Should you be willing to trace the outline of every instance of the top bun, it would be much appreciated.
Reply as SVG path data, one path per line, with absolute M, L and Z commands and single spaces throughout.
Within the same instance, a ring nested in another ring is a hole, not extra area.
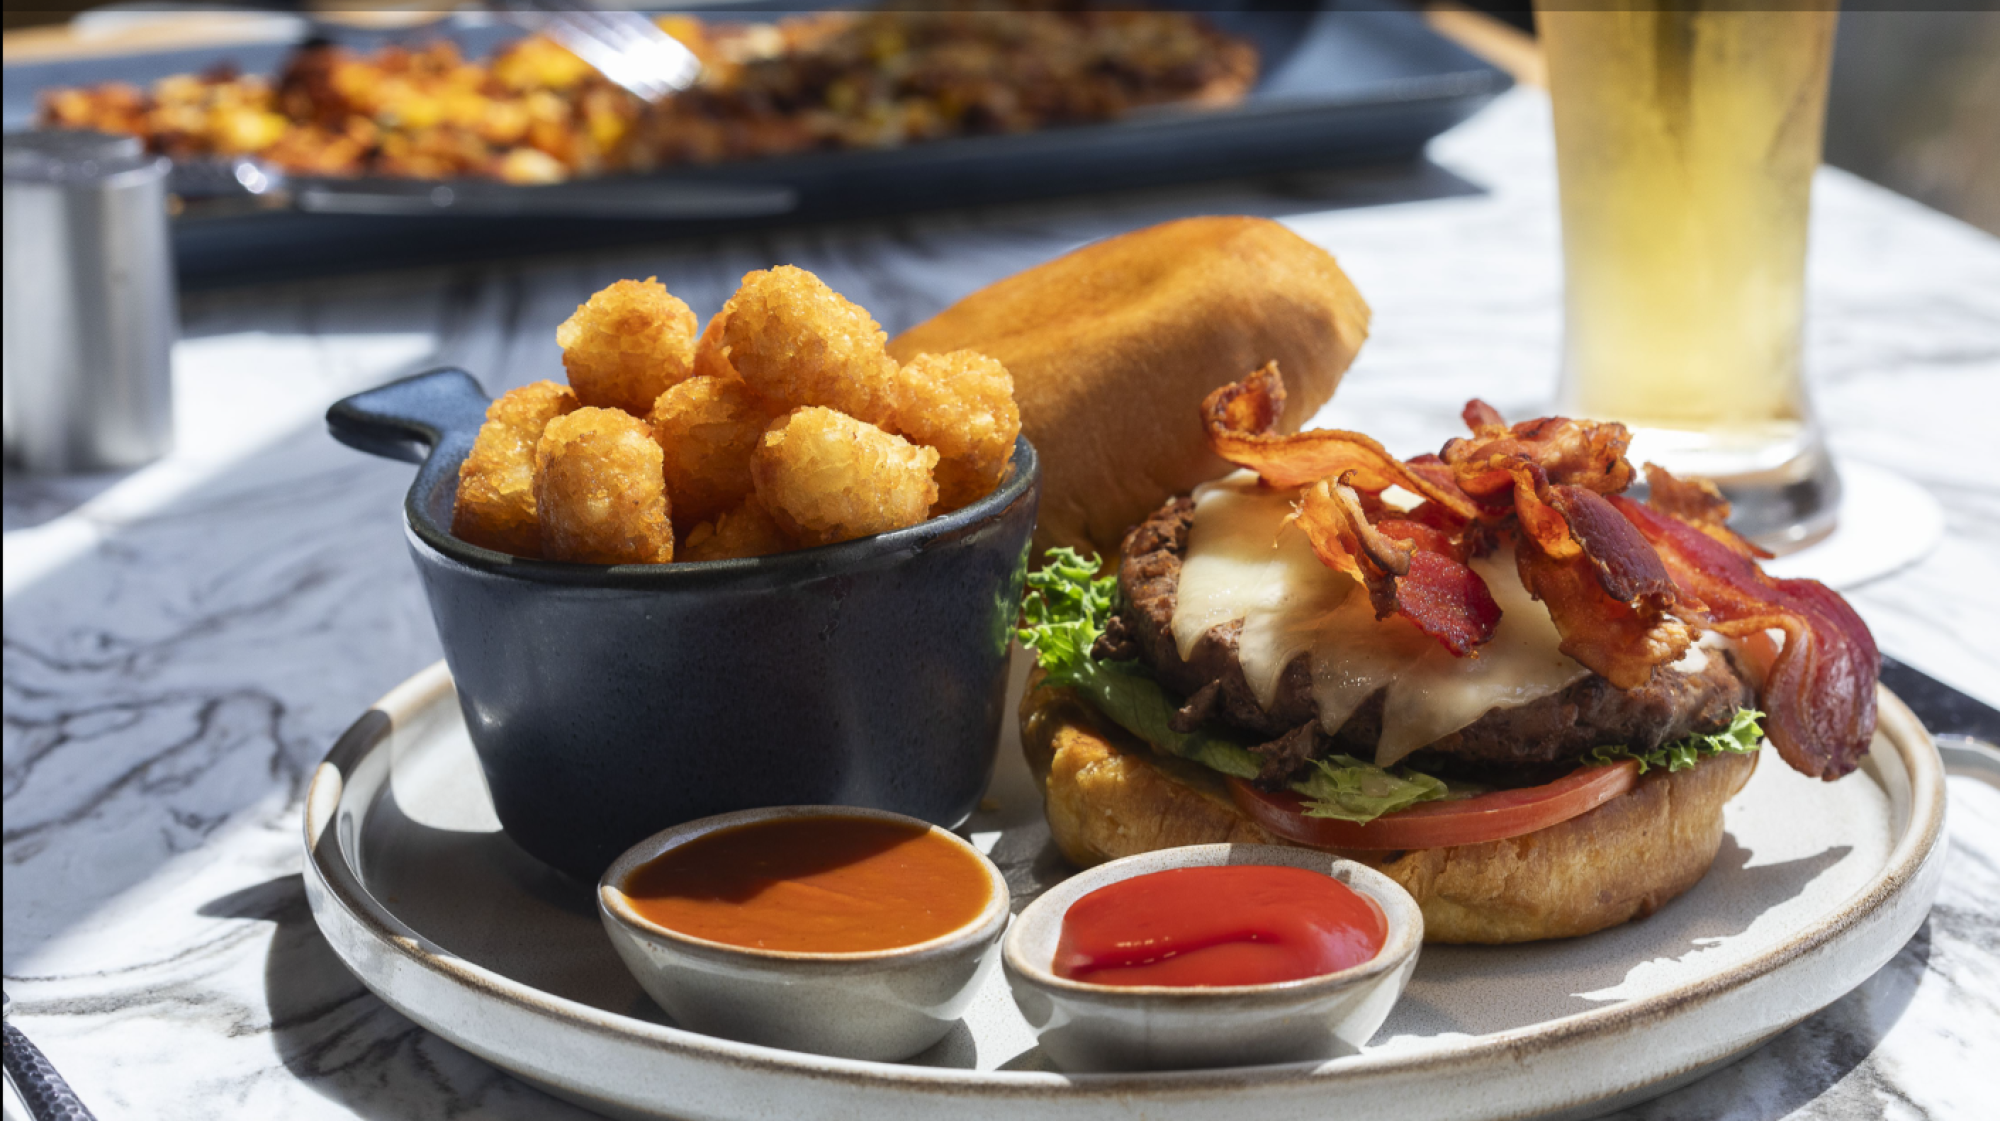
M 1107 239 L 989 285 L 890 341 L 890 354 L 905 363 L 920 353 L 972 349 L 1001 361 L 1013 377 L 1024 434 L 1035 444 L 1045 470 L 1034 552 L 1061 545 L 1114 556 L 1126 531 L 1169 498 L 1228 472 L 1228 464 L 1208 450 L 1199 418 L 1199 405 L 1210 391 L 1276 360 L 1289 394 L 1279 430 L 1293 433 L 1329 399 L 1366 337 L 1370 310 L 1332 256 L 1274 221 L 1249 217 L 1203 217 L 1174 221 Z

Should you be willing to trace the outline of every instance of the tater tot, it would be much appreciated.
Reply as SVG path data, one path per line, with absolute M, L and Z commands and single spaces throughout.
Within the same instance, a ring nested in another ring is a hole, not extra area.
M 729 313 L 726 308 L 710 319 L 697 340 L 692 368 L 694 377 L 738 378 L 738 374 L 728 357 L 726 344 L 723 337 Z
M 572 388 L 584 406 L 622 409 L 636 417 L 644 417 L 662 392 L 691 375 L 694 359 L 697 323 L 691 310 L 652 277 L 645 281 L 621 280 L 596 293 L 557 329 L 557 341 L 563 349 L 563 361 Z
M 534 482 L 536 446 L 548 422 L 575 410 L 580 404 L 570 389 L 551 381 L 543 381 L 510 391 L 492 402 L 471 452 L 461 465 L 452 526 L 452 534 L 470 543 L 523 557 L 539 557 L 541 551 Z
M 696 376 L 670 388 L 658 398 L 649 417 L 654 435 L 664 452 L 665 477 L 677 526 L 685 531 L 738 505 L 751 491 L 750 458 L 773 414 L 739 379 Z
M 790 550 L 795 546 L 755 495 L 751 494 L 735 509 L 723 513 L 713 522 L 704 522 L 693 530 L 678 553 L 678 559 L 688 561 L 706 561 L 761 556 Z
M 938 495 L 932 472 L 940 459 L 934 449 L 917 445 L 847 415 L 827 408 L 805 407 L 773 422 L 760 441 L 751 463 L 757 496 L 786 534 L 806 544 L 826 544 L 905 527 L 925 520 Z
M 891 414 L 884 427 L 918 444 L 930 446 L 941 454 L 936 474 L 940 511 L 955 510 L 990 493 L 1005 473 L 1021 426 L 1020 413 L 1014 398 L 1012 378 L 1001 363 L 978 352 L 961 350 L 940 355 L 920 354 L 901 369 L 891 381 Z
M 721 342 L 727 347 L 727 361 L 754 391 L 778 408 L 817 406 L 834 409 L 874 425 L 888 418 L 887 400 L 882 393 L 898 366 L 886 353 L 886 334 L 865 311 L 834 292 L 810 272 L 788 265 L 748 274 L 722 312 Z
M 618 409 L 585 407 L 549 422 L 536 447 L 535 489 L 543 555 L 549 559 L 601 564 L 664 563 L 673 559 L 674 538 L 663 474 L 663 454 L 645 422 Z

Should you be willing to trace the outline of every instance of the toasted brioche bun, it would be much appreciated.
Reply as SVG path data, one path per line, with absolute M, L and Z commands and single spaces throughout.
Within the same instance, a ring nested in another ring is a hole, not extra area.
M 1676 774 L 1654 769 L 1632 791 L 1582 815 L 1524 836 L 1486 843 L 1393 853 L 1346 852 L 1395 879 L 1417 899 L 1424 916 L 1427 943 L 1515 943 L 1587 934 L 1648 915 L 1695 884 L 1711 866 L 1721 843 L 1723 805 L 1749 781 L 1757 756 L 1726 754 Z M 1020 709 L 1021 739 L 1031 768 L 1044 788 L 1047 817 L 1058 845 L 1072 862 L 1085 866 L 1156 849 L 1206 843 L 1289 843 L 1269 835 L 1236 808 L 1221 777 L 1200 766 L 1161 755 L 1097 716 L 1073 692 L 1031 684 Z
M 1034 553 L 1059 544 L 1112 556 L 1127 529 L 1172 497 L 1231 469 L 1206 448 L 1198 407 L 1209 391 L 1276 360 L 1290 394 L 1280 430 L 1293 433 L 1328 400 L 1368 334 L 1369 309 L 1332 256 L 1272 220 L 1246 217 L 1204 217 L 1171 222 L 1104 240 L 992 284 L 891 340 L 889 352 L 905 363 L 920 354 L 971 348 L 1001 361 L 1012 375 L 1024 433 L 1038 450 L 1045 474 Z

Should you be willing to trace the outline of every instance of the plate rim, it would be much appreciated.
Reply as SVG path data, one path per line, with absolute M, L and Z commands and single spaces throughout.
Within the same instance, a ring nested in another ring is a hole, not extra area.
M 368 935 L 377 950 L 402 958 L 442 980 L 595 1034 L 648 1044 L 687 1062 L 725 1064 L 739 1072 L 838 1080 L 855 1089 L 916 1090 L 1013 1098 L 1175 1098 L 1257 1086 L 1268 1089 L 1331 1086 L 1355 1078 L 1416 1076 L 1498 1060 L 1521 1064 L 1541 1053 L 1618 1034 L 1623 1029 L 1674 1015 L 1734 991 L 1840 938 L 1917 882 L 1942 855 L 1946 787 L 1943 762 L 1927 730 L 1893 692 L 1878 684 L 1879 729 L 1900 758 L 1909 779 L 1910 820 L 1890 849 L 1882 868 L 1861 891 L 1768 951 L 1684 986 L 1537 1024 L 1447 1041 L 1419 1052 L 1402 1051 L 1345 1057 L 1330 1071 L 1321 1062 L 1210 1070 L 1090 1074 L 921 1067 L 819 1056 L 742 1043 L 627 1017 L 539 990 L 462 958 L 410 928 L 370 893 L 345 859 L 336 822 L 349 772 L 411 717 L 456 693 L 442 658 L 391 689 L 340 736 L 314 772 L 301 813 L 306 870 L 315 922 L 339 949 L 322 910 L 331 902 Z M 1613 1098 L 1675 1076 L 1668 1071 L 1567 1100 L 1571 1106 Z M 359 980 L 394 1008 L 418 1017 L 341 955 Z M 549 1090 L 544 1078 L 488 1056 L 496 1065 Z M 486 1049 L 440 1031 L 449 1040 L 485 1056 Z

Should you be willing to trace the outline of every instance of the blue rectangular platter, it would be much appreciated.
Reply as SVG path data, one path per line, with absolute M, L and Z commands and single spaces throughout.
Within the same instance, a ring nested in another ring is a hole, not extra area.
M 1416 13 L 1364 1 L 1296 10 L 1199 8 L 1214 24 L 1255 41 L 1262 58 L 1261 79 L 1241 105 L 1219 112 L 1155 110 L 1110 123 L 940 141 L 890 149 L 823 153 L 576 181 L 553 188 L 461 183 L 485 199 L 487 213 L 339 213 L 205 204 L 188 206 L 172 223 L 178 270 L 184 287 L 226 286 L 287 278 L 721 234 L 775 224 L 842 219 L 1413 159 L 1432 137 L 1470 115 L 1511 84 L 1506 75 L 1431 31 Z M 139 83 L 230 62 L 247 72 L 276 73 L 291 47 L 272 43 L 6 66 L 4 118 L 8 130 L 30 126 L 39 90 L 116 79 Z M 448 22 L 418 33 L 417 40 L 446 34 L 470 57 L 484 56 L 518 31 Z M 392 41 L 386 34 L 330 29 L 326 36 L 364 51 Z M 736 5 L 712 18 L 768 18 L 756 5 Z M 671 218 L 647 213 L 650 200 L 680 199 Z M 703 199 L 721 200 L 705 213 Z

